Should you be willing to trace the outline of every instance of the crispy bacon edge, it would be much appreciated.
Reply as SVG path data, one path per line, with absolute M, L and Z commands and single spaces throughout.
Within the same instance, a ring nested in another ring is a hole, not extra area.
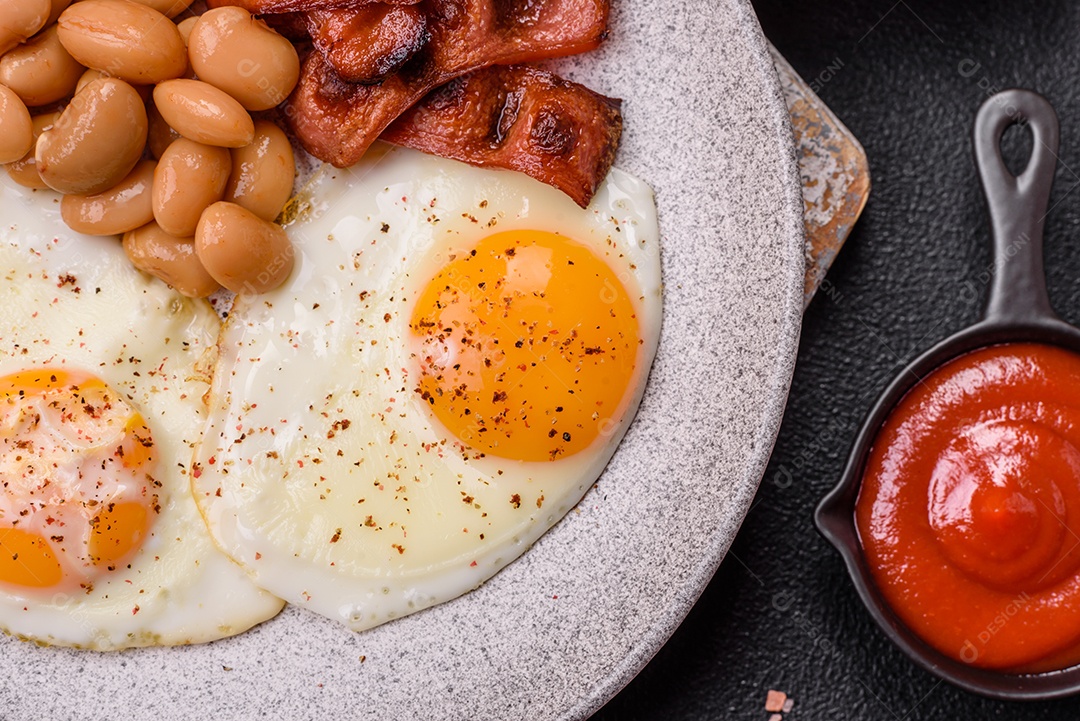
M 379 3 L 393 5 L 415 5 L 422 0 L 206 0 L 207 8 L 212 9 L 227 6 L 236 6 L 241 7 L 256 15 L 273 14 L 343 7 L 359 7 Z
M 586 207 L 612 165 L 622 130 L 621 100 L 609 98 L 547 71 L 525 66 L 493 66 L 465 75 L 433 91 L 388 127 L 381 137 L 388 142 L 479 166 L 517 170 L 567 193 L 580 207 Z
M 493 64 L 512 64 L 578 53 L 597 47 L 606 36 L 610 0 L 424 0 L 429 12 L 428 28 L 432 39 L 397 72 L 387 76 L 377 85 L 351 84 L 339 78 L 320 53 L 311 53 L 302 64 L 299 83 L 285 106 L 287 122 L 306 150 L 318 158 L 342 168 L 357 162 L 375 139 L 395 119 L 434 88 L 471 71 Z
M 307 29 L 313 44 L 340 78 L 348 82 L 359 83 L 373 83 L 396 70 L 414 55 L 429 39 L 426 14 L 417 6 L 376 3 L 357 7 L 312 10 L 305 14 Z
M 308 42 L 310 40 L 305 12 L 284 12 L 286 13 L 266 14 L 262 15 L 258 18 L 276 32 L 282 35 L 295 44 Z

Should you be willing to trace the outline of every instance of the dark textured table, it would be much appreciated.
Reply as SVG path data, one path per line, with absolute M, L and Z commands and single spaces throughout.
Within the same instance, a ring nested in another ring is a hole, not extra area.
M 898 369 L 921 350 L 974 320 L 980 312 L 991 262 L 988 221 L 972 158 L 970 131 L 976 109 L 990 93 L 1016 85 L 1045 94 L 1062 120 L 1060 161 L 1046 221 L 1046 263 L 1052 302 L 1066 321 L 1080 323 L 1080 191 L 1080 97 L 1080 4 L 1064 0 L 1040 2 L 806 1 L 756 0 L 755 6 L 767 36 L 863 143 L 869 158 L 874 187 L 866 210 L 806 314 L 798 362 L 784 422 L 763 484 L 729 555 L 685 623 L 636 680 L 594 717 L 595 721 L 769 719 L 764 704 L 768 688 L 786 691 L 796 703 L 784 719 L 1039 719 L 1080 717 L 1080 698 L 1046 703 L 1006 703 L 970 696 L 914 666 L 883 637 L 860 604 L 840 560 L 812 526 L 812 508 L 838 477 L 857 428 L 874 398 Z M 1023 132 L 1006 134 L 1006 154 L 1021 163 L 1031 143 Z

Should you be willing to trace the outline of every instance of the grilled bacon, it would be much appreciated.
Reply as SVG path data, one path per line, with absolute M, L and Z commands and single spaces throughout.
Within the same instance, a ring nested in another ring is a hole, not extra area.
M 358 7 L 308 11 L 305 16 L 309 33 L 314 45 L 341 80 L 357 83 L 372 83 L 397 69 L 416 53 L 428 39 L 426 16 L 417 5 L 391 5 L 380 2 Z
M 300 80 L 285 108 L 289 125 L 309 153 L 342 168 L 357 162 L 374 140 L 395 119 L 434 88 L 468 72 L 492 64 L 510 64 L 579 53 L 596 47 L 607 34 L 608 0 L 425 0 L 430 40 L 396 72 L 385 77 L 377 86 L 348 83 L 336 74 L 321 53 L 312 52 L 302 64 Z
M 265 14 L 259 17 L 264 22 L 272 29 L 285 37 L 295 44 L 308 41 L 309 35 L 305 12 L 284 12 L 286 13 Z
M 359 7 L 370 4 L 381 3 L 396 5 L 414 5 L 422 0 L 205 0 L 209 9 L 227 6 L 239 6 L 254 14 L 260 15 L 312 10 L 327 9 L 342 7 Z
M 523 172 L 566 193 L 582 207 L 587 207 L 595 191 L 611 167 L 622 128 L 620 101 L 602 96 L 581 85 L 563 79 L 549 72 L 525 66 L 490 66 L 454 80 L 430 93 L 387 128 L 381 138 L 396 144 L 480 166 L 505 168 Z

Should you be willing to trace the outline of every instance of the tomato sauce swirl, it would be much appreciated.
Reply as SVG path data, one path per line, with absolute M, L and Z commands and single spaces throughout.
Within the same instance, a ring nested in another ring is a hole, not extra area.
M 1064 668 L 1080 661 L 1080 355 L 1050 345 L 1012 343 L 984 348 L 956 358 L 924 378 L 897 405 L 877 435 L 866 466 L 856 509 L 857 530 L 873 576 L 887 603 L 912 631 L 947 656 L 981 667 L 1020 673 Z

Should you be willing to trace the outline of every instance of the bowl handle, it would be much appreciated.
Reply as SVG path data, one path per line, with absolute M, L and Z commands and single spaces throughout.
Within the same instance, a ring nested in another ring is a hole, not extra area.
M 974 126 L 974 145 L 976 161 L 990 214 L 994 248 L 994 272 L 990 296 L 984 314 L 985 321 L 992 323 L 1009 323 L 1056 319 L 1047 295 L 1042 254 L 1043 226 L 1056 165 L 1059 140 L 1059 123 L 1056 113 L 1045 98 L 1029 90 L 1009 89 L 987 99 L 979 109 Z M 1033 151 L 1026 168 L 1018 177 L 1008 170 L 1001 153 L 1000 142 L 1006 128 L 1014 124 L 1029 125 L 1033 135 Z

